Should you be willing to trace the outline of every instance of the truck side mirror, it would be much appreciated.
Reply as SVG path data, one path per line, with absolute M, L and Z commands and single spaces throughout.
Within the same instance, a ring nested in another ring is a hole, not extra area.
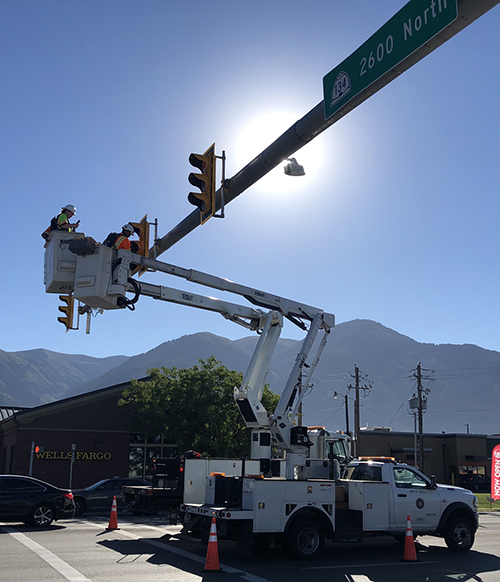
M 431 475 L 431 489 L 433 490 L 437 489 L 436 478 L 436 476 L 435 475 Z

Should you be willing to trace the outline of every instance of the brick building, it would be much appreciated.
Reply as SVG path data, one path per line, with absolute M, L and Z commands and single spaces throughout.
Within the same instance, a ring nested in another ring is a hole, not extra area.
M 130 384 L 124 383 L 40 406 L 26 409 L 4 407 L 0 416 L 0 473 L 24 474 L 32 476 L 62 487 L 83 488 L 101 479 L 132 475 L 145 476 L 153 456 L 169 456 L 176 453 L 175 445 L 164 444 L 162 434 L 149 439 L 130 430 L 130 406 L 119 407 L 118 402 L 123 392 Z M 75 458 L 72 463 L 72 450 Z

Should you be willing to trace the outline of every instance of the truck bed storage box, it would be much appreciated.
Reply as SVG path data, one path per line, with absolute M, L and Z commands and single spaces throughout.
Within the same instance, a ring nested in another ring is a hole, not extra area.
M 363 517 L 363 531 L 380 531 L 389 529 L 391 508 L 390 507 L 390 484 L 385 482 L 365 481 L 356 481 L 350 480 L 348 485 L 349 509 L 362 511 Z
M 326 480 L 293 481 L 282 479 L 248 479 L 244 479 L 242 509 L 253 511 L 254 519 L 254 533 L 260 533 L 281 531 L 292 514 L 304 507 L 309 507 L 313 505 L 322 512 L 334 523 L 335 509 L 335 482 Z
M 243 464 L 241 460 L 219 459 L 205 459 L 186 459 L 184 467 L 184 503 L 189 504 L 201 504 L 205 502 L 206 496 L 206 485 L 211 473 L 220 473 L 226 476 L 242 476 Z M 244 469 L 245 473 L 252 473 L 257 474 L 260 470 L 260 461 L 256 460 L 245 460 Z
M 210 477 L 213 482 L 213 488 L 207 489 L 207 494 L 205 502 L 213 506 L 220 507 L 235 508 L 241 506 L 242 492 L 242 487 L 243 481 L 241 477 L 228 477 L 224 475 L 215 475 Z

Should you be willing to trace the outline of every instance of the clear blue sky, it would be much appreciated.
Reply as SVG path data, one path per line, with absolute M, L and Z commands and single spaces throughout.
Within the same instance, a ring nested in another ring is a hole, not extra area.
M 322 77 L 348 56 L 405 4 L 404 0 L 321 0 L 307 1 L 171 0 L 2 0 L 0 7 L 0 197 L 3 222 L 4 270 L 1 297 L 2 330 L 0 349 L 14 351 L 38 348 L 97 356 L 140 353 L 183 335 L 206 330 L 233 339 L 249 334 L 220 316 L 142 298 L 135 311 L 110 312 L 92 319 L 92 333 L 66 332 L 57 321 L 59 297 L 44 293 L 42 232 L 64 204 L 75 204 L 82 231 L 100 241 L 130 220 L 138 220 L 145 214 L 159 220 L 159 235 L 164 235 L 194 209 L 187 201 L 190 152 L 202 152 L 215 140 L 218 154 L 225 149 L 229 178 L 322 99 Z M 227 206 L 225 220 L 212 219 L 161 256 L 163 261 L 205 271 L 334 312 L 338 323 L 359 318 L 371 319 L 419 341 L 434 343 L 470 343 L 500 351 L 499 111 L 500 10 L 498 6 L 361 105 L 296 154 L 306 171 L 305 178 L 285 177 L 280 167 Z M 187 289 L 189 284 L 163 275 L 147 275 L 144 280 Z M 282 337 L 301 338 L 301 332 L 287 323 Z

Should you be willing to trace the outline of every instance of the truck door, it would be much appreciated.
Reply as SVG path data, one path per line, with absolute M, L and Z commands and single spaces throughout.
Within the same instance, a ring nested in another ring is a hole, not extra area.
M 415 471 L 408 467 L 401 467 L 393 466 L 394 486 L 393 502 L 394 514 L 394 523 L 395 527 L 402 530 L 406 529 L 407 520 L 407 516 L 410 516 L 412 528 L 415 532 L 426 530 L 427 531 L 435 529 L 438 525 L 440 513 L 440 498 L 437 490 L 431 489 L 431 484 Z

